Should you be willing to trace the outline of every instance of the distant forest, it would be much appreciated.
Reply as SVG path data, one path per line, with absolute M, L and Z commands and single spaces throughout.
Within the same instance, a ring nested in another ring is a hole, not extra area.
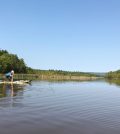
M 120 79 L 120 70 L 116 70 L 118 71 L 113 71 L 109 72 L 106 74 L 106 78 L 111 79 Z
M 24 61 L 24 59 L 20 59 L 16 54 L 12 54 L 5 50 L 0 50 L 0 72 L 1 74 L 11 71 L 9 70 L 14 70 L 16 74 L 17 73 L 31 74 L 46 75 L 62 75 L 66 76 L 64 75 L 75 76 L 88 76 L 86 77 L 93 76 L 98 76 L 95 74 L 80 72 L 73 72 L 69 71 L 55 70 L 47 70 L 33 69 L 30 67 L 28 67 Z

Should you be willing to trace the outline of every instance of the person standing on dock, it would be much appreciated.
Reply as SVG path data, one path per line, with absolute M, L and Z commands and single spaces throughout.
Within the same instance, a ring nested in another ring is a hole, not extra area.
M 5 74 L 5 78 L 12 82 L 13 82 L 14 72 L 14 70 L 10 70 L 12 71 Z

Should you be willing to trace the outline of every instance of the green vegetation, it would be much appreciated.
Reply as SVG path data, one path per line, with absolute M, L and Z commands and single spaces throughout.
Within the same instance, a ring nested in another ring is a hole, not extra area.
M 35 70 L 31 70 L 33 74 L 34 71 L 34 74 L 44 75 L 42 74 L 47 75 L 56 75 L 69 76 L 67 75 L 72 76 L 84 76 L 88 77 L 92 76 L 96 76 L 97 75 L 88 73 L 80 72 L 73 72 L 69 71 L 55 70 L 41 70 L 33 69 Z M 31 73 L 30 71 L 29 73 Z
M 112 71 L 107 73 L 105 77 L 106 79 L 105 80 L 111 84 L 117 84 L 115 85 L 120 86 L 120 70 L 116 70 L 118 71 Z
M 23 59 L 19 59 L 17 55 L 8 53 L 6 50 L 0 50 L 0 73 L 4 73 L 9 71 L 13 69 L 14 69 L 15 72 L 20 73 L 27 73 L 27 68 Z
M 8 72 L 13 69 L 15 72 L 15 74 L 25 74 L 24 76 L 29 76 L 33 77 L 34 76 L 38 78 L 53 79 L 75 79 L 73 80 L 85 79 L 85 77 L 96 77 L 100 75 L 98 75 L 89 73 L 79 72 L 74 72 L 58 70 L 45 70 L 33 69 L 27 66 L 24 61 L 23 59 L 18 58 L 18 56 L 14 54 L 10 54 L 8 51 L 4 50 L 0 50 L 0 74 L 2 74 Z M 20 75 L 18 76 L 21 77 Z M 23 77 L 23 75 L 21 76 Z
M 119 70 L 112 72 L 112 71 L 107 73 L 105 77 L 109 79 L 120 79 L 120 70 Z
M 110 84 L 116 84 L 114 85 L 120 86 L 120 80 L 118 79 L 105 79 L 107 83 L 108 82 Z

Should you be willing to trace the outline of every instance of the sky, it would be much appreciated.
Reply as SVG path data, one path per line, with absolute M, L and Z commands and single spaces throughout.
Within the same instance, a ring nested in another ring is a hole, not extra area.
M 26 64 L 30 67 L 37 69 L 52 69 L 73 71 L 94 72 L 105 72 L 120 69 L 120 61 L 119 63 L 120 54 L 120 0 L 0 0 L 0 49 L 4 49 L 9 51 L 11 53 L 17 54 L 21 58 L 23 58 Z

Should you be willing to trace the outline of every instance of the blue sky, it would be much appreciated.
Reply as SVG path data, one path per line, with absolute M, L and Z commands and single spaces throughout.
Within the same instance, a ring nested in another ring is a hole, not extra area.
M 75 71 L 99 72 L 103 72 L 120 69 L 120 64 L 119 60 L 120 56 L 120 2 L 119 0 L 0 0 L 0 48 L 8 50 L 11 53 L 17 54 L 20 58 L 24 58 L 27 65 L 34 68 L 45 69 L 55 69 Z

